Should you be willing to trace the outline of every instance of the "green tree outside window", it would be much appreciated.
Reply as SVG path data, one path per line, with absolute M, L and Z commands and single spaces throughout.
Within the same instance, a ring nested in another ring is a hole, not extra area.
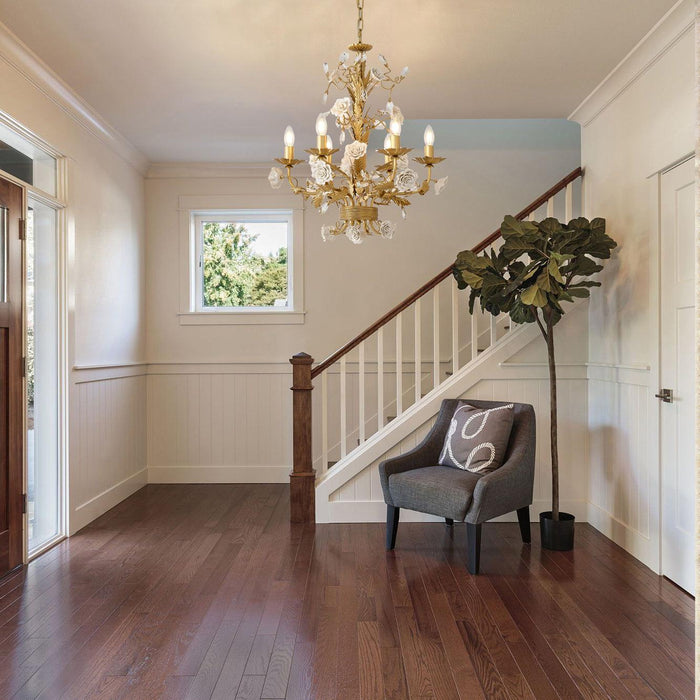
M 249 232 L 244 225 L 232 223 L 206 222 L 203 226 L 203 303 L 205 307 L 250 307 L 273 306 L 283 301 L 285 307 L 288 294 L 288 268 L 287 247 L 281 247 L 276 253 L 261 255 L 255 251 L 254 244 L 258 236 Z

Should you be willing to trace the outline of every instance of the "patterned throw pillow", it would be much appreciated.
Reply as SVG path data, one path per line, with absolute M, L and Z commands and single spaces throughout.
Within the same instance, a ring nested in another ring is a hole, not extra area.
M 454 413 L 447 433 L 439 460 L 439 465 L 455 467 L 477 473 L 487 473 L 493 471 L 502 465 L 505 455 L 513 422 L 513 403 L 488 409 L 474 407 L 466 402 L 460 402 Z

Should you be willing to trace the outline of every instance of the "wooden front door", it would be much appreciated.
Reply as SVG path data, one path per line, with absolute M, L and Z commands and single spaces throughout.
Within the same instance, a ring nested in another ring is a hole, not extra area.
M 0 178 L 0 576 L 22 564 L 23 554 L 22 537 L 23 527 L 23 433 L 24 429 L 23 384 L 22 264 L 22 244 L 20 238 L 20 221 L 23 216 L 23 192 L 21 187 Z

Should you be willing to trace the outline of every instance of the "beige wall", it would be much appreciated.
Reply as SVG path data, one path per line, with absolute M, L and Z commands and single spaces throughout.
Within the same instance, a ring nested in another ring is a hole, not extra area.
M 90 370 L 91 392 L 78 390 L 87 370 L 73 370 L 76 365 L 113 365 L 142 362 L 145 355 L 145 237 L 144 216 L 143 159 L 115 133 L 99 126 L 94 113 L 0 25 L 0 109 L 67 157 L 66 240 L 68 296 L 69 436 L 69 526 L 71 533 L 145 483 L 145 433 L 129 422 L 129 416 L 135 409 L 145 413 L 145 380 L 123 379 L 116 369 Z M 110 442 L 110 451 L 99 441 L 114 424 L 126 430 L 121 440 Z M 80 417 L 91 420 L 91 431 L 79 430 Z
M 653 175 L 694 150 L 694 61 L 691 2 L 684 2 L 644 41 L 572 117 L 582 123 L 582 164 L 586 172 L 586 215 L 606 217 L 609 232 L 620 245 L 601 276 L 602 290 L 591 298 L 589 318 L 589 337 L 590 521 L 656 571 L 659 566 L 659 507 L 658 402 L 654 397 L 658 372 L 658 278 L 654 251 L 657 245 L 656 204 Z
M 323 218 L 307 207 L 304 218 L 306 322 L 300 326 L 180 326 L 178 322 L 178 197 L 184 195 L 265 195 L 274 208 L 275 192 L 287 196 L 285 188 L 271 191 L 266 179 L 269 167 L 261 167 L 257 177 L 173 177 L 160 167 L 147 181 L 148 275 L 147 290 L 149 362 L 286 362 L 293 352 L 306 351 L 321 360 L 454 260 L 456 252 L 481 240 L 499 225 L 503 214 L 520 209 L 580 163 L 577 126 L 557 120 L 493 123 L 474 121 L 436 124 L 439 151 L 449 158 L 440 168 L 439 175 L 449 175 L 448 187 L 437 197 L 431 192 L 410 206 L 404 222 L 396 211 L 389 215 L 400 224 L 394 241 L 370 240 L 356 247 L 344 239 L 324 244 L 320 237 L 320 226 L 332 220 L 330 213 Z M 405 130 L 404 142 L 421 144 L 420 125 Z M 450 147 L 439 146 L 441 134 Z M 502 134 L 500 138 L 492 132 L 497 128 Z
M 277 197 L 289 195 L 284 188 L 272 192 L 266 179 L 269 166 L 252 173 L 250 167 L 219 168 L 217 177 L 211 167 L 193 168 L 180 165 L 154 167 L 146 181 L 147 205 L 147 253 L 149 476 L 152 480 L 286 480 L 290 461 L 291 398 L 289 356 L 304 350 L 320 361 L 453 261 L 457 251 L 471 246 L 497 228 L 505 213 L 518 211 L 579 164 L 578 127 L 562 121 L 534 121 L 434 122 L 440 152 L 448 157 L 439 174 L 449 174 L 448 188 L 437 197 L 432 192 L 411 205 L 405 222 L 394 216 L 400 225 L 394 241 L 375 239 L 356 247 L 344 239 L 324 244 L 320 237 L 320 225 L 327 220 L 307 208 L 304 214 L 304 273 L 306 318 L 302 325 L 265 325 L 193 326 L 179 324 L 179 197 L 197 195 L 262 195 L 272 208 Z M 421 144 L 423 123 L 406 124 L 404 142 Z M 432 329 L 430 316 L 425 312 L 426 339 Z M 394 346 L 387 339 L 387 358 Z M 424 359 L 431 357 L 426 343 Z M 404 358 L 413 356 L 408 348 Z

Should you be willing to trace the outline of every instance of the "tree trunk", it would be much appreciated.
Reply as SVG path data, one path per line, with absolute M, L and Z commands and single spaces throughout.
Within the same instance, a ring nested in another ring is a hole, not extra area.
M 552 520 L 559 520 L 559 510 L 558 447 L 557 437 L 558 433 L 557 418 L 557 397 L 556 374 L 552 312 L 547 308 L 545 315 L 547 332 L 546 337 L 548 356 L 550 391 L 550 430 L 551 452 L 552 484 Z

